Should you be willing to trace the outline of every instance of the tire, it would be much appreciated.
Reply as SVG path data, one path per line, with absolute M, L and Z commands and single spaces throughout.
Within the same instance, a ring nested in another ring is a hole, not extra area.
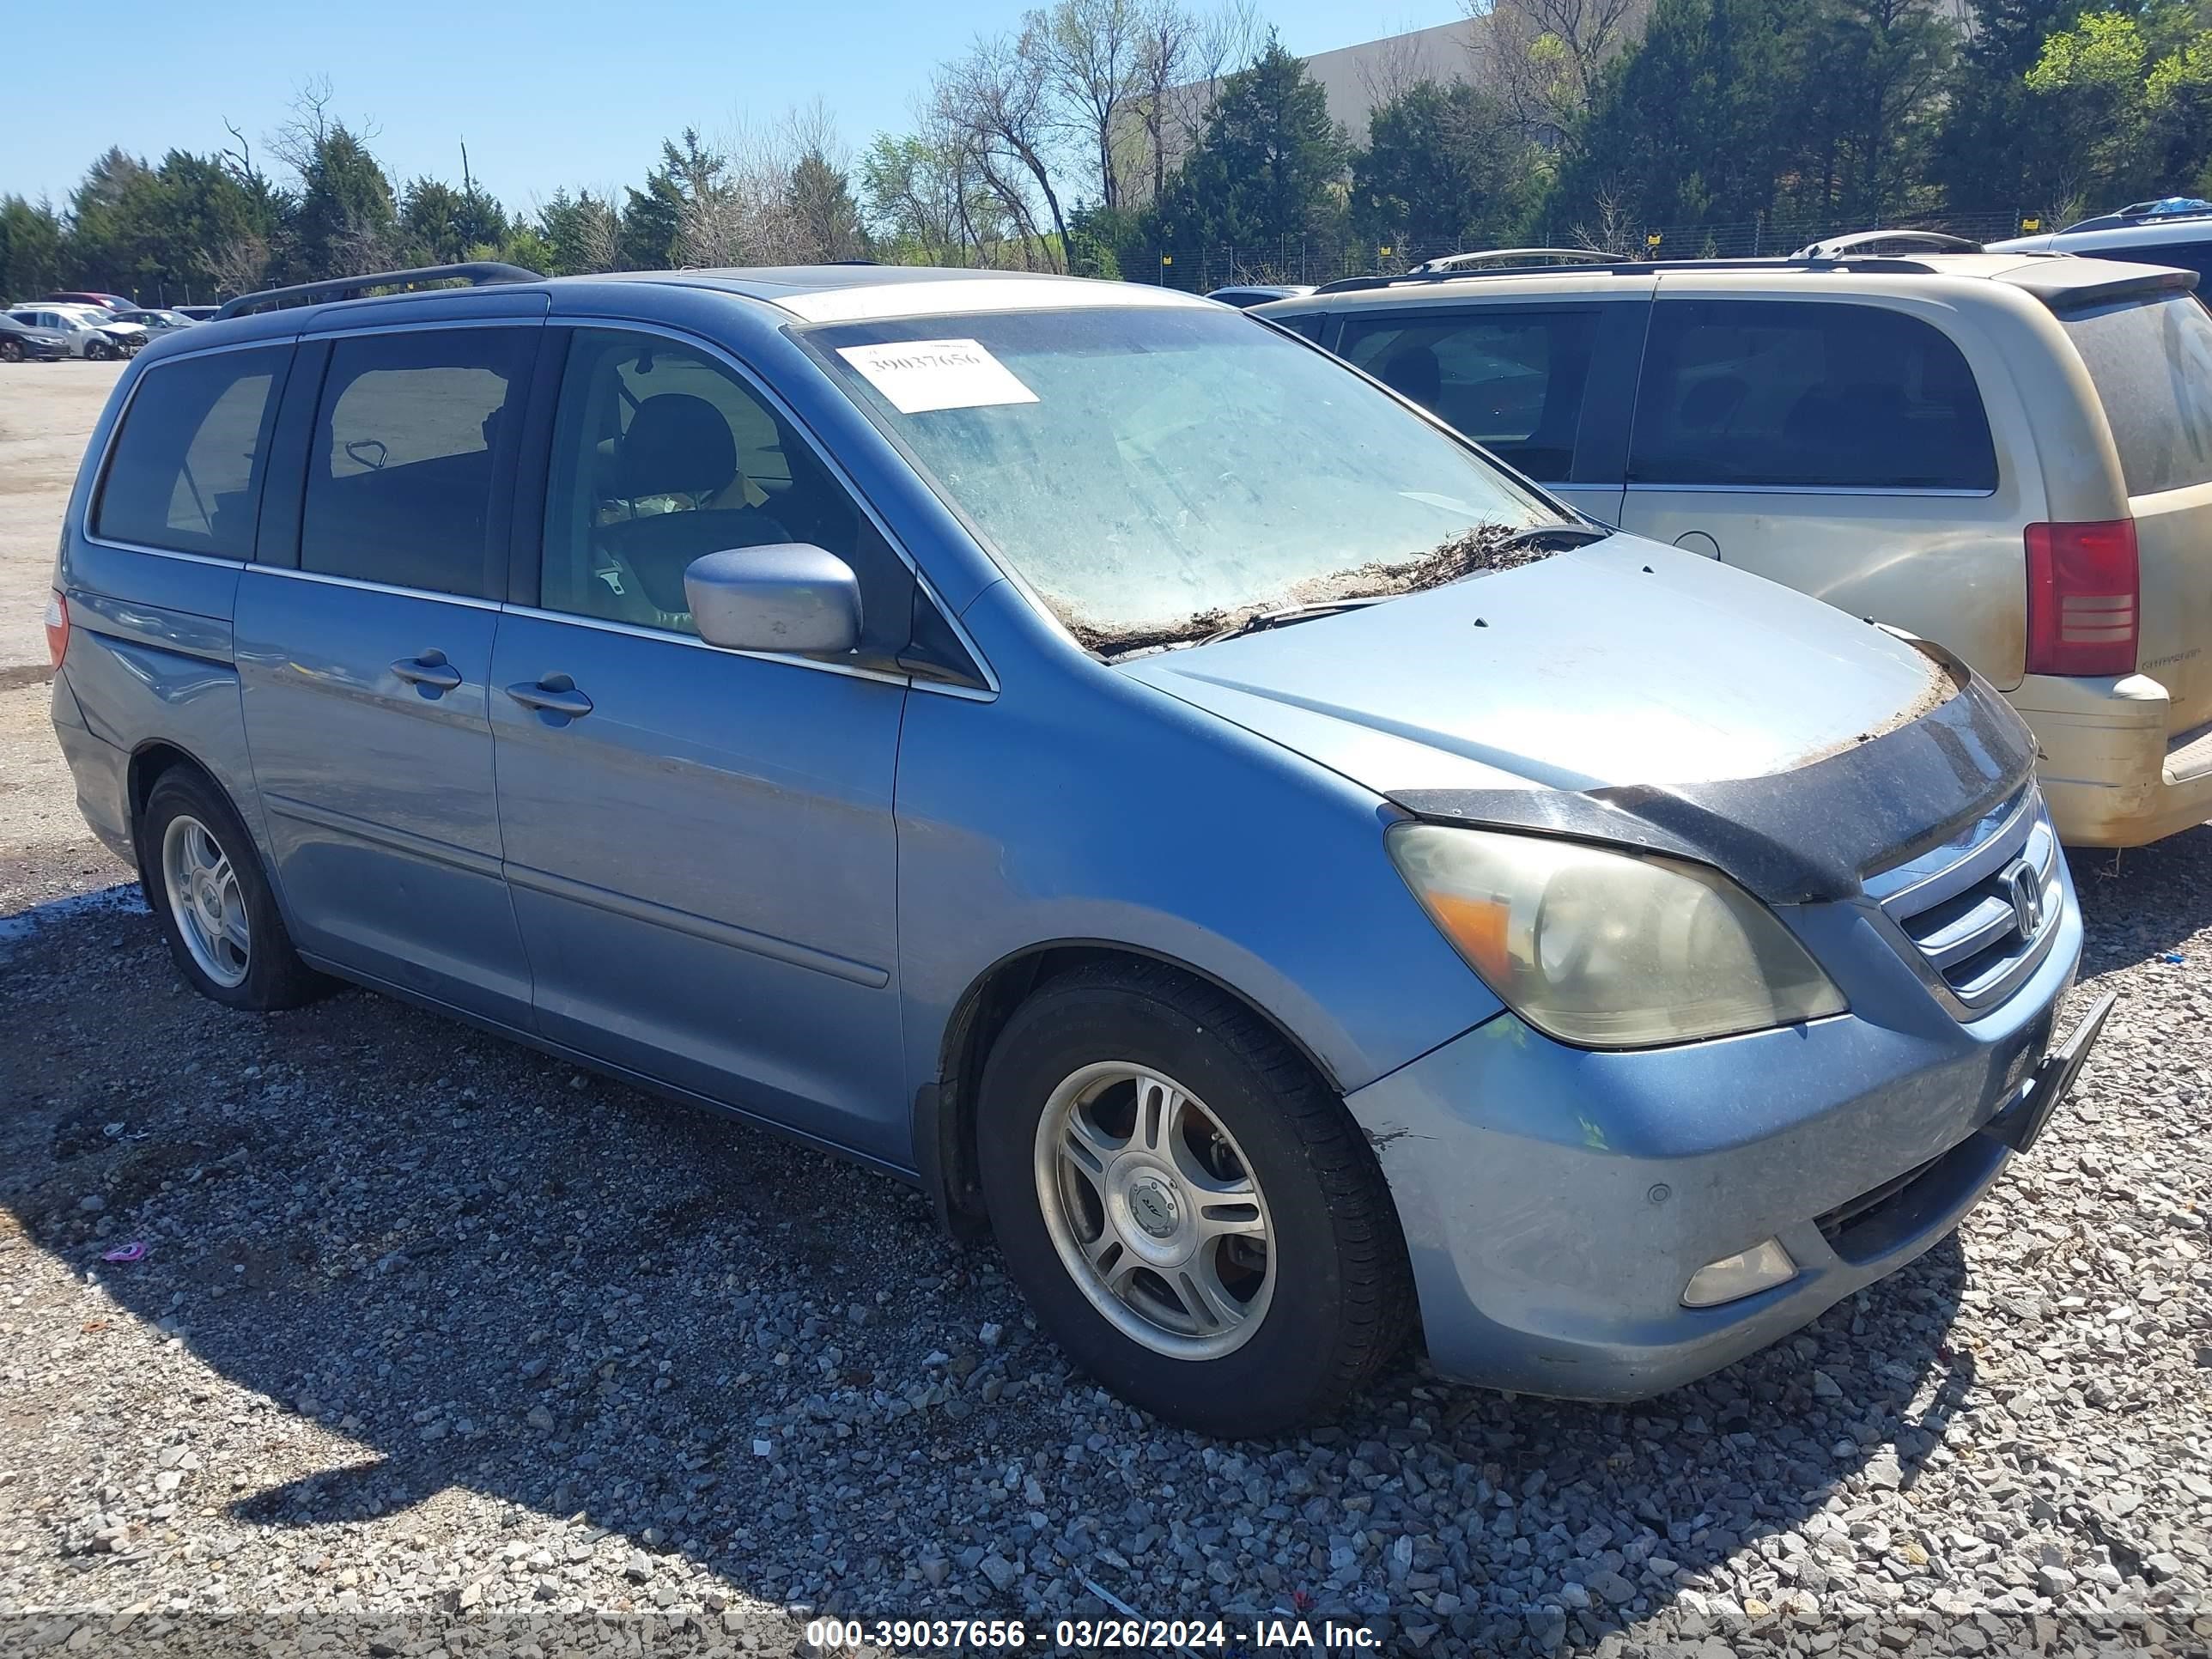
M 24 349 L 20 341 L 11 337 L 0 337 L 0 360 L 12 363 L 22 361 L 24 355 Z
M 88 361 L 104 361 L 114 355 L 115 348 L 104 339 L 96 339 L 87 343 L 86 355 Z
M 1081 968 L 1042 985 L 1017 1010 L 993 1047 L 981 1078 L 977 1111 L 978 1165 L 987 1206 L 1008 1268 L 1047 1330 L 1079 1365 L 1121 1397 L 1179 1426 L 1229 1438 L 1277 1435 L 1329 1418 L 1397 1350 L 1412 1326 L 1414 1305 L 1405 1247 L 1380 1166 L 1340 1100 L 1278 1034 L 1225 993 L 1161 965 Z M 1179 1112 L 1183 1133 L 1158 1135 L 1138 1120 L 1140 1103 L 1153 1124 Z
M 178 969 L 199 994 L 233 1008 L 263 1012 L 298 1006 L 321 994 L 329 983 L 297 957 L 249 834 L 221 791 L 198 772 L 178 769 L 165 773 L 156 782 L 140 820 L 137 835 L 142 884 Z

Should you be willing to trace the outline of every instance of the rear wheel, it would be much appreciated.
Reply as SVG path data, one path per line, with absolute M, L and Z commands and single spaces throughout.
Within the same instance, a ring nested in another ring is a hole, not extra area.
M 1283 1432 L 1329 1416 L 1398 1347 L 1412 1322 L 1410 1278 L 1393 1207 L 1373 1156 L 1339 1099 L 1270 1029 L 1225 994 L 1165 968 L 1085 969 L 1043 985 L 1013 1016 L 989 1055 L 978 1101 L 978 1153 L 985 1196 L 1009 1268 L 1051 1334 L 1076 1362 L 1119 1395 L 1168 1420 L 1209 1433 L 1237 1437 Z
M 143 885 L 178 968 L 201 994 L 231 1006 L 257 1012 L 297 1006 L 318 994 L 326 983 L 296 957 L 250 837 L 222 793 L 198 773 L 173 769 L 156 781 L 141 821 L 139 841 Z

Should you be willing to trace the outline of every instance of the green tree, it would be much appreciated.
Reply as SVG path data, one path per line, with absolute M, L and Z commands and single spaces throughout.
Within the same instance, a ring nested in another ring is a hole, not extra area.
M 2053 164 L 2061 161 L 2054 107 L 2029 92 L 2024 77 L 2039 62 L 2045 40 L 2079 10 L 2079 0 L 1971 0 L 1972 29 L 1957 57 L 1934 147 L 1931 172 L 1953 206 L 1968 209 L 2041 209 L 2054 205 L 2048 194 Z
M 18 194 L 0 198 L 0 285 L 8 299 L 37 297 L 59 286 L 64 276 L 64 228 L 59 216 L 47 201 L 33 204 Z
M 532 267 L 558 275 L 586 274 L 615 270 L 621 254 L 621 223 L 613 204 L 585 190 L 572 198 L 565 189 L 557 190 L 540 213 L 537 231 L 545 245 L 550 263 Z
M 679 266 L 687 201 L 677 181 L 665 169 L 656 169 L 646 179 L 644 190 L 629 187 L 621 218 L 618 257 L 621 268 L 634 270 L 659 270 Z
M 1375 107 L 1370 117 L 1370 144 L 1352 159 L 1350 210 L 1352 228 L 1367 241 L 1433 244 L 1449 241 L 1493 241 L 1514 238 L 1524 228 L 1541 179 L 1537 155 L 1521 135 L 1521 127 L 1498 102 L 1465 82 L 1421 81 Z
M 2212 102 L 2212 30 L 2190 28 L 2186 15 L 2163 11 L 2145 21 L 2120 11 L 2086 12 L 2074 28 L 2051 34 L 2024 81 L 2029 94 L 2050 109 L 2075 193 L 2107 205 L 2131 198 L 2167 194 L 2177 184 L 2202 182 L 2212 157 L 2212 132 L 2205 120 Z
M 1924 200 L 1944 86 L 1955 45 L 1956 30 L 1931 0 L 1823 0 L 1796 33 L 1795 88 L 1783 100 L 1799 143 L 1794 167 L 1794 204 L 1804 217 L 1873 226 Z
M 1790 108 L 1792 0 L 1656 0 L 1641 46 L 1607 66 L 1571 166 L 1563 173 L 1549 217 L 1558 223 L 1585 222 L 1613 208 L 1646 225 L 1745 222 L 1772 208 L 1785 157 L 1795 143 Z
M 846 175 L 817 149 L 809 149 L 793 167 L 787 190 L 787 207 L 798 226 L 802 242 L 813 251 L 813 257 L 826 260 L 852 260 L 866 255 L 867 238 Z
M 391 183 L 363 140 L 342 123 L 331 123 L 311 141 L 301 172 L 301 191 L 294 228 L 294 256 L 300 281 L 355 275 L 387 267 L 395 254 L 396 212 Z
M 1343 178 L 1350 148 L 1343 129 L 1330 118 L 1324 90 L 1273 35 L 1253 65 L 1226 76 L 1194 151 L 1174 176 L 1152 217 L 1153 239 L 1167 248 L 1243 244 L 1261 247 L 1341 231 L 1347 197 Z

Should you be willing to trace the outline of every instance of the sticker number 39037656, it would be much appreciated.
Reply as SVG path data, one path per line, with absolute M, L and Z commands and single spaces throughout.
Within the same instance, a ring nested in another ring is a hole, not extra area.
M 957 338 L 893 343 L 838 348 L 838 353 L 902 414 L 1037 402 L 1036 395 L 976 340 Z

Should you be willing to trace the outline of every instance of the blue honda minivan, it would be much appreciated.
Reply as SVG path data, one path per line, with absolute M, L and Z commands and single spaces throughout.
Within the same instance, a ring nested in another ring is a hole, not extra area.
M 2016 717 L 1949 655 L 1717 562 L 1593 526 L 1380 386 L 1273 325 L 1172 291 L 1040 276 L 853 267 L 564 278 L 473 266 L 255 295 L 149 347 L 121 378 L 70 503 L 52 599 L 54 720 L 90 825 L 137 869 L 184 977 L 234 1009 L 283 1009 L 343 979 L 453 1013 L 587 1066 L 782 1131 L 921 1186 L 957 1234 L 992 1233 L 1047 1329 L 1094 1376 L 1160 1416 L 1224 1435 L 1272 1433 L 1330 1414 L 1417 1327 L 1446 1376 L 1547 1395 L 1620 1400 L 1666 1389 L 1773 1340 L 1942 1238 L 2049 1119 L 2111 1004 L 2054 1040 L 2081 927 Z

